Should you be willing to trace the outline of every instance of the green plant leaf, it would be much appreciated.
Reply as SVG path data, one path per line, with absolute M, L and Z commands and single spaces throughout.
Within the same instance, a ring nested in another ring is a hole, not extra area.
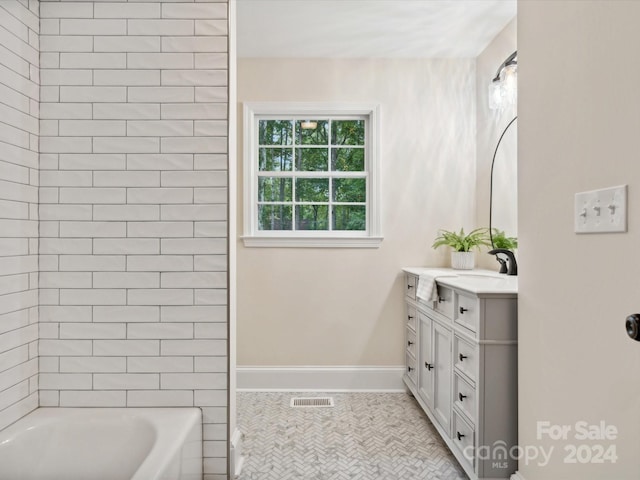
M 478 248 L 481 246 L 490 246 L 487 228 L 478 228 L 473 230 L 467 234 L 463 233 L 465 229 L 461 228 L 459 233 L 453 231 L 443 230 L 439 230 L 439 234 L 434 241 L 432 248 L 437 248 L 441 246 L 448 246 L 459 252 L 467 252 L 474 248 Z
M 510 237 L 506 236 L 505 232 L 500 230 L 496 228 L 492 228 L 492 232 L 493 246 L 496 248 L 501 248 L 511 250 L 515 250 L 518 246 L 518 242 L 517 237 Z

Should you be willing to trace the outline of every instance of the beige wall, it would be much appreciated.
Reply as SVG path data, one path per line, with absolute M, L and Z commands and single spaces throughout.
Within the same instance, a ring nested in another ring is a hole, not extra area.
M 477 75 L 476 79 L 477 93 L 477 182 L 476 186 L 477 198 L 476 209 L 478 226 L 489 226 L 491 162 L 498 141 L 502 132 L 517 113 L 516 105 L 500 110 L 490 110 L 488 100 L 488 87 L 502 62 L 517 49 L 517 22 L 514 18 L 477 58 Z M 494 185 L 494 204 L 502 206 L 502 210 L 494 213 L 494 225 L 510 235 L 515 234 L 517 230 L 514 220 L 517 215 L 517 202 L 511 201 L 516 195 L 516 169 L 507 169 L 506 166 L 517 163 L 517 121 L 507 132 L 501 143 L 496 156 L 496 174 Z M 499 266 L 492 255 L 479 254 L 477 263 L 480 267 L 496 270 Z M 508 171 L 512 174 L 510 182 L 499 176 L 499 172 Z
M 385 239 L 379 249 L 303 249 L 245 248 L 238 243 L 238 365 L 403 365 L 402 330 L 403 295 L 400 269 L 404 266 L 448 264 L 447 252 L 431 250 L 430 246 L 439 228 L 475 227 L 475 60 L 327 60 L 239 59 L 238 66 L 239 132 L 242 128 L 241 107 L 243 101 L 315 101 L 376 102 L 381 105 L 382 220 Z M 239 185 L 238 212 L 242 215 L 242 185 Z
M 556 450 L 547 468 L 521 462 L 520 471 L 526 480 L 572 479 L 589 480 L 637 480 L 640 474 L 640 344 L 627 338 L 623 328 L 625 316 L 640 310 L 639 284 L 636 272 L 640 271 L 640 221 L 640 163 L 637 156 L 640 149 L 640 65 L 637 60 L 640 53 L 640 3 L 624 1 L 524 1 L 519 3 L 518 25 L 520 101 L 519 108 L 519 215 L 520 239 L 519 354 L 519 428 L 520 446 L 554 446 Z M 629 185 L 629 222 L 627 234 L 576 235 L 573 231 L 573 205 L 575 192 L 625 183 Z M 620 433 L 615 441 L 579 442 L 571 432 L 567 441 L 537 440 L 536 423 L 540 421 L 571 425 L 580 420 L 595 423 L 602 421 L 616 426 Z M 615 464 L 565 464 L 566 444 L 606 445 L 616 444 L 618 458 Z

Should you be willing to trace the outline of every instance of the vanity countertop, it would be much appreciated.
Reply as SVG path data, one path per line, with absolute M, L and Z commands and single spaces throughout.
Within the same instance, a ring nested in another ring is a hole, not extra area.
M 456 270 L 448 268 L 412 267 L 405 267 L 402 271 L 418 276 L 422 274 L 428 274 L 436 277 L 437 282 L 442 285 L 463 290 L 481 296 L 484 294 L 491 295 L 500 294 L 505 295 L 517 295 L 518 291 L 518 276 L 510 276 L 493 271 L 480 269 L 468 270 Z

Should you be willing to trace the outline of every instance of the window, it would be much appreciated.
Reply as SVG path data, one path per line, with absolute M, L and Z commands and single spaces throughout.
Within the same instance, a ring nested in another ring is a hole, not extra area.
M 379 177 L 377 155 L 377 106 L 250 103 L 244 106 L 244 193 L 245 233 L 243 237 L 246 246 L 375 247 L 382 241 L 379 216 Z

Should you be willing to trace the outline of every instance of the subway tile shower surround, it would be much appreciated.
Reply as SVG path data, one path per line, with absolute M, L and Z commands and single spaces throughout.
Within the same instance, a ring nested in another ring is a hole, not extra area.
M 37 3 L 0 1 L 0 430 L 38 407 L 38 169 L 39 61 L 38 44 L 39 24 Z
M 203 409 L 205 480 L 226 479 L 227 392 L 227 2 L 217 1 L 107 1 L 1 0 L 0 11 L 0 243 L 0 429 L 37 407 L 142 407 L 195 406 Z

